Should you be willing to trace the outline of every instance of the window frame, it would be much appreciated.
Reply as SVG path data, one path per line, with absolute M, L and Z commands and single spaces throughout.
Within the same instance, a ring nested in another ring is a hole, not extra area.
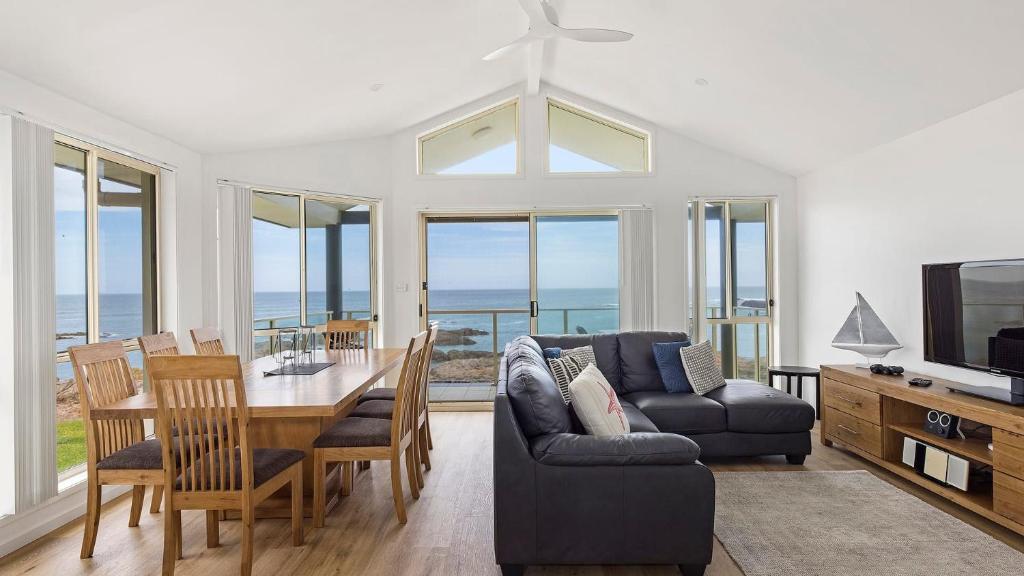
M 622 178 L 638 178 L 649 177 L 654 174 L 653 151 L 653 136 L 652 132 L 631 124 L 553 96 L 545 96 L 545 146 L 543 154 L 544 176 L 559 178 L 571 177 Z M 551 131 L 551 116 L 550 112 L 553 105 L 563 111 L 598 123 L 607 127 L 641 139 L 644 144 L 644 170 L 639 172 L 627 171 L 605 172 L 555 172 L 551 170 L 550 161 Z
M 416 177 L 426 179 L 509 179 L 520 178 L 524 177 L 522 141 L 522 102 L 518 95 L 503 100 L 466 115 L 460 116 L 452 120 L 418 134 L 415 141 L 416 151 Z M 423 143 L 431 139 L 449 132 L 466 124 L 510 106 L 515 108 L 515 173 L 496 173 L 432 174 L 423 172 Z
M 380 228 L 379 218 L 381 201 L 378 199 L 349 195 L 307 191 L 287 190 L 265 187 L 252 187 L 249 192 L 254 198 L 256 193 L 295 197 L 299 202 L 299 292 L 300 296 L 299 325 L 306 325 L 308 313 L 307 306 L 307 272 L 306 204 L 307 200 L 321 201 L 329 203 L 343 202 L 369 206 L 369 231 L 370 275 L 369 298 L 372 338 L 376 341 L 380 339 L 380 320 L 379 271 L 378 235 Z M 250 312 L 254 325 L 256 320 L 255 315 L 255 286 L 253 286 L 253 308 Z M 254 261 L 256 254 L 250 252 L 250 259 Z M 251 332 L 259 329 L 250 326 Z
M 100 342 L 99 233 L 99 191 L 98 168 L 100 159 L 142 171 L 154 178 L 153 219 L 152 223 L 154 247 L 153 277 L 154 289 L 154 326 L 157 333 L 163 330 L 163 320 L 161 312 L 162 292 L 160 269 L 160 257 L 162 245 L 160 210 L 161 202 L 161 171 L 160 167 L 88 142 L 55 132 L 53 146 L 62 145 L 85 153 L 85 171 L 86 197 L 85 201 L 86 221 L 85 234 L 86 250 L 86 343 L 90 344 Z M 84 480 L 85 462 L 58 473 L 58 494 Z M 126 354 L 140 350 L 137 337 L 120 340 Z M 55 354 L 55 365 L 70 363 L 70 354 L 65 350 Z

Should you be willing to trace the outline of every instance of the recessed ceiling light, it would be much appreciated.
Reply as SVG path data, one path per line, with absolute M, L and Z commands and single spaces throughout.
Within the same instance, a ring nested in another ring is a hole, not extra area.
M 373 92 L 377 92 L 381 90 L 384 86 L 384 84 L 380 83 L 375 83 L 371 85 L 370 84 L 369 90 Z
M 709 83 L 706 79 L 702 78 L 698 78 L 693 82 L 698 86 L 707 86 L 710 84 Z

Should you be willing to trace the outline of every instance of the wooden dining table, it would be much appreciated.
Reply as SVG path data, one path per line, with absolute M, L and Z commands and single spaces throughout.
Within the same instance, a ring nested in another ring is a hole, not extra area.
M 313 441 L 323 431 L 352 410 L 360 395 L 401 364 L 406 350 L 402 348 L 375 348 L 367 349 L 316 351 L 314 362 L 330 362 L 334 364 L 312 375 L 266 375 L 279 366 L 272 357 L 257 358 L 242 365 L 249 416 L 250 445 L 254 447 L 289 448 L 304 450 L 308 456 L 303 463 L 303 489 L 305 493 L 305 515 L 312 515 L 313 459 Z M 155 419 L 157 415 L 156 398 L 151 392 L 145 392 L 117 402 L 91 408 L 90 417 L 95 420 L 124 419 Z M 290 497 L 286 491 L 263 502 L 257 510 L 258 517 L 290 517 Z M 327 488 L 331 496 L 327 503 L 329 510 L 337 504 L 340 470 L 329 470 Z

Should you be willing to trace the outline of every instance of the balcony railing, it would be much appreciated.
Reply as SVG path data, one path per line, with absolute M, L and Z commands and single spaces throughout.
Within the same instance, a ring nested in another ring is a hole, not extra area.
M 253 319 L 253 324 L 255 328 L 264 328 L 268 329 L 290 327 L 295 327 L 298 323 L 301 316 L 297 314 L 292 315 L 258 318 Z M 371 311 L 367 310 L 347 310 L 342 313 L 342 318 L 347 320 L 358 319 L 369 317 Z M 333 319 L 334 312 L 329 310 L 327 311 L 319 311 L 307 312 L 307 319 L 311 316 L 317 317 L 324 316 L 326 321 Z M 267 325 L 260 325 L 265 322 Z
M 765 306 L 734 306 L 732 318 L 720 318 L 722 309 L 718 306 L 707 306 L 706 311 L 705 322 L 708 329 L 706 336 L 710 341 L 722 367 L 724 375 L 728 378 L 752 378 L 766 383 L 769 349 L 762 356 L 762 341 L 770 346 L 767 336 L 762 337 L 760 326 L 767 326 L 770 321 Z M 742 338 L 740 332 L 743 327 L 750 327 L 751 335 L 748 339 Z
M 442 333 L 436 346 L 431 366 L 431 383 L 437 385 L 445 385 L 455 383 L 471 383 L 496 382 L 500 359 L 506 343 L 515 337 L 530 333 L 529 322 L 530 312 L 528 308 L 489 308 L 485 309 L 445 310 L 427 310 L 427 320 L 448 319 L 441 326 Z M 547 328 L 552 322 L 544 320 L 556 314 L 561 333 L 579 332 L 584 333 L 617 329 L 618 322 L 606 327 L 594 324 L 583 316 L 577 324 L 571 321 L 582 314 L 604 312 L 618 313 L 618 307 L 568 307 L 564 308 L 540 308 L 538 323 L 542 332 L 556 332 L 560 330 Z M 488 342 L 484 346 L 481 339 L 487 336 Z M 469 321 L 469 317 L 478 317 L 476 322 Z

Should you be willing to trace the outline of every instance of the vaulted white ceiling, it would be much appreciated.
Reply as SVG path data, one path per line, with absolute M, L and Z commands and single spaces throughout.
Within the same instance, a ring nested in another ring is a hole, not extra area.
M 388 134 L 525 79 L 525 54 L 485 63 L 479 57 L 524 33 L 528 21 L 515 0 L 380 0 L 375 2 L 240 0 L 153 2 L 102 0 L 82 2 L 4 0 L 0 28 L 0 68 L 202 152 L 232 151 Z M 625 44 L 587 44 L 557 41 L 545 51 L 543 80 L 726 150 L 793 174 L 800 174 L 899 137 L 1024 87 L 1024 1 L 1012 0 L 553 0 L 563 26 L 616 28 L 636 34 Z

